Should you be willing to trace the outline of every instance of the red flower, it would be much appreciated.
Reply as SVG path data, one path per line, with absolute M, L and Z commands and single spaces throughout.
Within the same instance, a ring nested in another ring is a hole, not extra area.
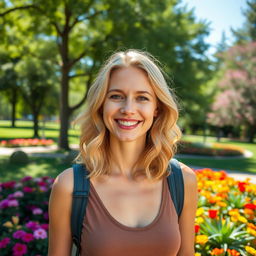
M 195 233 L 198 233 L 200 229 L 200 226 L 196 224 L 195 227 Z
M 29 233 L 25 233 L 22 237 L 22 241 L 25 242 L 29 243 L 30 242 L 34 240 L 33 234 Z
M 247 183 L 245 182 L 238 182 L 238 187 L 241 192 L 244 192 L 245 190 L 245 185 L 247 185 Z
M 35 190 L 33 188 L 29 187 L 24 187 L 23 190 L 23 192 L 30 193 L 31 193 Z
M 209 211 L 208 209 L 209 217 L 213 219 L 217 217 L 218 210 L 216 210 L 210 209 Z
M 25 244 L 17 243 L 16 243 L 13 248 L 13 256 L 21 256 L 27 253 L 27 246 Z
M 254 210 L 256 209 L 256 205 L 251 203 L 247 203 L 249 204 L 245 204 L 244 207 L 245 208 L 249 209 Z
M 11 181 L 3 183 L 0 185 L 4 188 L 14 188 L 14 185 L 17 183 L 14 181 Z

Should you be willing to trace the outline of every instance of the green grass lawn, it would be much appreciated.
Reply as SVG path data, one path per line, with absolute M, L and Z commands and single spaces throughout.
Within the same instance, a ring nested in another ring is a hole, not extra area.
M 40 177 L 45 176 L 49 176 L 54 178 L 61 172 L 67 168 L 71 167 L 71 164 L 65 163 L 60 159 L 56 158 L 57 159 L 51 158 L 37 158 L 39 157 L 30 158 L 30 162 L 27 164 L 23 165 L 11 164 L 9 161 L 9 157 L 4 156 L 0 156 L 0 182 L 3 182 L 13 180 L 18 180 L 23 177 L 25 176 Z
M 33 134 L 33 122 L 31 121 L 16 121 L 16 127 L 14 128 L 10 127 L 12 122 L 4 120 L 0 120 L 0 140 L 2 139 L 23 138 L 32 138 Z M 46 138 L 51 139 L 52 139 L 57 142 L 58 141 L 59 131 L 59 123 L 55 122 L 46 122 L 44 130 L 44 134 Z M 79 138 L 79 131 L 78 129 L 70 128 L 69 131 L 69 143 L 72 144 L 78 144 Z M 40 129 L 39 130 L 39 136 L 43 136 L 43 127 L 41 121 L 39 124 Z
M 253 153 L 253 157 L 249 158 L 235 159 L 237 158 L 223 159 L 217 159 L 212 157 L 202 158 L 180 158 L 180 161 L 184 162 L 185 164 L 195 166 L 199 166 L 213 168 L 217 168 L 225 170 L 231 170 L 240 171 L 245 173 L 247 172 L 256 174 L 256 146 L 255 142 L 254 144 L 243 142 L 233 141 L 229 139 L 225 138 L 224 138 L 219 142 L 222 144 L 230 144 L 238 146 Z M 203 142 L 203 138 L 204 137 L 200 136 L 188 135 L 190 136 L 184 136 L 183 139 L 188 141 L 195 142 Z M 216 142 L 216 138 L 214 137 L 207 137 L 206 142 Z

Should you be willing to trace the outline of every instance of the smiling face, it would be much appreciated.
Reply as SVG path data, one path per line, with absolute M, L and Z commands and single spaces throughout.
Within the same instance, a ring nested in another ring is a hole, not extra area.
M 103 119 L 106 126 L 110 133 L 111 140 L 112 139 L 124 142 L 139 141 L 137 142 L 145 143 L 146 135 L 152 125 L 154 118 L 157 114 L 157 99 L 146 73 L 142 69 L 130 66 L 120 68 L 113 71 L 110 78 L 108 90 L 103 105 Z

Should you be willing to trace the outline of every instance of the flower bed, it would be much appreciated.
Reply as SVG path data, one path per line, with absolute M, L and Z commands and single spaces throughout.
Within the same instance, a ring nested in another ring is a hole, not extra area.
M 25 177 L 18 182 L 12 181 L 0 184 L 0 246 L 1 256 L 10 255 L 18 256 L 27 255 L 36 256 L 42 255 L 47 255 L 47 244 L 48 216 L 48 202 L 50 191 L 53 181 L 53 179 L 48 177 L 37 178 Z
M 181 141 L 178 146 L 178 153 L 181 154 L 192 154 L 196 155 L 215 156 L 241 156 L 244 154 L 244 150 L 241 148 L 237 146 L 231 145 L 225 145 L 218 143 L 205 143 L 207 144 L 201 143 L 196 143 L 185 141 Z
M 196 170 L 198 181 L 198 187 L 200 195 L 198 205 L 195 228 L 196 236 L 195 242 L 196 250 L 196 256 L 215 255 L 225 256 L 252 255 L 256 255 L 256 250 L 254 249 L 256 245 L 256 227 L 255 223 L 256 217 L 256 185 L 249 182 L 248 180 L 244 182 L 235 181 L 233 178 L 227 176 L 227 174 L 223 171 L 215 172 L 210 169 Z
M 0 141 L 0 146 L 5 147 L 19 147 L 36 146 L 48 146 L 54 144 L 54 141 L 51 139 L 42 139 L 32 138 L 34 139 L 28 138 L 30 139 L 18 139 L 4 140 Z
M 210 169 L 195 170 L 198 178 L 199 200 L 195 223 L 195 247 L 197 256 L 215 255 L 226 256 L 245 256 L 256 255 L 256 250 L 254 249 L 256 245 L 256 229 L 255 220 L 256 202 L 255 198 L 256 192 L 256 186 L 248 181 L 242 182 L 236 181 L 230 177 L 223 171 L 215 172 Z M 47 235 L 48 227 L 48 203 L 50 191 L 53 182 L 52 178 L 48 177 L 36 178 L 26 177 L 17 182 L 13 181 L 0 183 L 0 246 L 1 256 L 13 255 L 20 256 L 25 255 L 32 256 L 46 255 L 48 243 Z

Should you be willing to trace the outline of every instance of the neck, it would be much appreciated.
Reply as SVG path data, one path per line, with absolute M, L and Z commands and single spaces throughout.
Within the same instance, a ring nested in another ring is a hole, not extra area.
M 111 139 L 110 137 L 110 149 L 111 165 L 110 167 L 114 175 L 118 175 L 120 174 L 129 178 L 131 177 L 131 173 L 133 168 L 144 150 L 145 146 L 145 142 L 144 138 L 139 144 L 137 141 L 127 142 L 122 142 L 118 141 L 113 138 Z

